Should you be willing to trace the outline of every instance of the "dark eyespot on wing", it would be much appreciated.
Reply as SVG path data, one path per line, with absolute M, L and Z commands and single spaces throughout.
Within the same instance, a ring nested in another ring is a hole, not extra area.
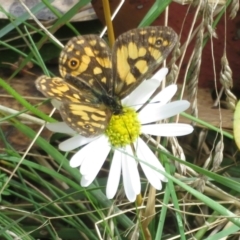
M 107 44 L 104 40 L 100 38 L 96 35 L 84 35 L 75 37 L 68 42 L 65 46 L 60 55 L 59 62 L 59 69 L 62 76 L 64 78 L 72 84 L 77 88 L 81 88 L 82 91 L 87 90 L 91 88 L 98 92 L 103 92 L 107 93 L 112 86 L 112 62 L 111 51 Z M 71 81 L 74 77 L 83 81 L 79 84 L 78 81 L 72 82 Z M 66 77 L 70 74 L 73 78 Z

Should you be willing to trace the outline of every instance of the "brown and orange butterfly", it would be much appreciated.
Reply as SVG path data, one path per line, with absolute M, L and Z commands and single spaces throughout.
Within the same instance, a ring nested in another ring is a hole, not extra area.
M 66 45 L 60 54 L 59 63 L 59 68 L 62 78 L 56 77 L 41 76 L 36 81 L 37 89 L 42 92 L 45 96 L 60 101 L 61 103 L 59 110 L 63 119 L 70 127 L 83 136 L 90 137 L 97 136 L 105 130 L 112 114 L 122 114 L 122 106 L 120 100 L 129 94 L 161 64 L 171 51 L 177 41 L 177 35 L 170 27 L 156 26 L 136 29 L 131 30 L 119 36 L 114 44 L 112 51 L 104 40 L 96 35 L 85 35 L 72 38 Z

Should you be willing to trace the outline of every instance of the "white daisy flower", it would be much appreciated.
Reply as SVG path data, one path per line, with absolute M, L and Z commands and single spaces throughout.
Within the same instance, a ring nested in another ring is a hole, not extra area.
M 82 176 L 81 181 L 81 186 L 86 187 L 92 183 L 100 170 L 111 149 L 114 151 L 108 178 L 106 190 L 107 198 L 112 199 L 115 195 L 119 185 L 121 174 L 122 174 L 124 190 L 129 201 L 133 202 L 141 191 L 140 178 L 138 170 L 136 158 L 141 160 L 139 163 L 146 177 L 152 186 L 158 190 L 162 190 L 162 182 L 168 181 L 161 172 L 165 171 L 161 163 L 141 137 L 140 134 L 146 134 L 166 137 L 187 135 L 193 131 L 193 127 L 189 124 L 173 123 L 153 123 L 171 117 L 187 109 L 190 105 L 188 101 L 182 100 L 169 102 L 177 90 L 177 85 L 173 84 L 165 88 L 156 96 L 150 100 L 149 104 L 142 109 L 139 108 L 146 102 L 159 85 L 168 72 L 168 68 L 163 68 L 153 76 L 153 79 L 145 81 L 139 86 L 126 98 L 122 102 L 124 114 L 118 115 L 113 115 L 106 130 L 102 135 L 92 138 L 87 138 L 78 134 L 61 143 L 58 148 L 63 151 L 69 151 L 81 147 L 79 151 L 74 154 L 70 160 L 70 166 L 74 168 L 79 167 Z M 47 124 L 48 130 L 70 134 L 77 134 L 72 130 L 64 122 Z M 135 158 L 130 144 L 135 148 Z M 149 164 L 144 164 L 144 161 Z M 161 171 L 157 171 L 154 168 Z

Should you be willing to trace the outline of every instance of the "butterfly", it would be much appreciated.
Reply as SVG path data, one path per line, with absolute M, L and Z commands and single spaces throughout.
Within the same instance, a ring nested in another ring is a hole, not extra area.
M 172 28 L 160 26 L 153 26 L 134 29 L 124 33 L 117 38 L 111 50 L 106 42 L 97 35 L 85 35 L 74 37 L 66 44 L 61 53 L 59 59 L 59 70 L 62 78 L 56 77 L 41 76 L 36 81 L 36 86 L 39 91 L 49 98 L 55 99 L 61 102 L 59 109 L 61 115 L 64 121 L 74 130 L 78 133 L 86 137 L 92 137 L 97 136 L 104 132 L 109 122 L 112 115 L 122 114 L 122 109 L 121 100 L 131 93 L 141 82 L 154 72 L 168 55 L 176 44 L 178 36 Z

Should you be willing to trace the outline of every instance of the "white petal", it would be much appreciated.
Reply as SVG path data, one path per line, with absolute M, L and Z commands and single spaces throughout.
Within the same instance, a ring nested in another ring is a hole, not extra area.
M 188 124 L 174 123 L 168 123 L 164 124 L 157 124 L 145 125 L 141 126 L 141 130 L 143 134 L 144 133 L 156 136 L 164 136 L 168 137 L 173 136 L 181 136 L 189 134 L 193 131 L 193 127 L 192 126 Z
M 126 148 L 128 165 L 128 169 L 130 174 L 132 185 L 136 195 L 140 194 L 141 188 L 140 178 L 137 166 L 138 164 L 134 158 L 133 157 L 132 149 L 129 144 L 128 146 L 127 144 Z
M 188 101 L 184 100 L 180 100 L 178 101 L 174 101 L 162 106 L 160 106 L 157 104 L 149 104 L 141 111 L 140 112 L 138 116 L 142 124 L 153 122 L 168 118 L 177 114 L 187 109 L 190 105 L 190 104 Z
M 165 104 L 170 101 L 175 94 L 177 90 L 177 85 L 175 84 L 171 84 L 173 85 L 170 85 L 165 88 L 160 92 L 150 101 L 151 103 L 158 102 L 159 102 L 161 106 Z
M 126 154 L 123 155 L 122 164 L 123 182 L 126 195 L 129 201 L 133 202 L 134 200 L 135 202 L 136 197 L 140 192 L 141 188 L 140 181 L 139 173 L 137 168 L 137 164 L 134 158 Z M 130 146 L 127 146 L 126 149 L 127 153 L 132 154 Z
M 73 155 L 69 162 L 69 165 L 73 168 L 80 166 L 87 156 L 88 152 L 88 148 L 87 148 L 90 144 L 77 151 L 74 155 Z
M 86 158 L 82 164 L 80 169 L 80 173 L 83 175 L 85 179 L 87 179 L 92 182 L 98 173 L 102 166 L 106 158 L 109 153 L 111 148 L 108 142 L 108 139 L 103 135 L 97 139 L 93 142 L 92 142 L 85 147 L 86 149 L 91 143 L 91 149 L 89 146 L 89 150 Z
M 100 137 L 94 141 L 90 142 L 89 144 L 85 146 L 76 153 L 73 156 L 70 161 L 70 165 L 71 167 L 75 167 L 80 166 L 85 158 L 88 159 L 85 161 L 91 161 L 91 153 L 96 151 L 94 149 L 96 144 L 98 144 L 100 146 L 104 145 L 106 141 L 102 140 L 102 137 Z
M 120 179 L 121 171 L 121 163 L 122 155 L 123 153 L 117 150 L 115 150 L 110 169 L 107 184 L 106 191 L 106 195 L 108 199 L 112 199 L 115 195 L 117 191 Z
M 89 176 L 82 176 L 80 183 L 82 187 L 87 187 L 92 183 L 94 179 L 90 178 L 87 177 Z
M 51 102 L 54 107 L 59 110 L 59 109 L 61 105 L 63 103 L 55 99 L 52 99 Z
M 160 162 L 147 145 L 140 137 L 136 145 L 136 151 L 138 158 L 142 161 L 139 161 L 143 171 L 151 185 L 157 189 L 160 190 L 162 187 L 161 181 L 163 181 L 167 182 L 167 178 L 163 175 L 160 171 L 164 172 L 165 172 L 165 170 Z M 158 170 L 160 170 L 159 172 L 152 168 L 160 169 Z M 144 162 L 148 163 L 148 165 L 146 165 Z M 153 167 L 151 167 L 147 166 L 150 165 L 151 166 Z
M 162 68 L 154 74 L 151 78 L 151 79 L 148 80 L 152 81 L 150 80 L 155 79 L 159 81 L 159 85 L 166 76 L 168 72 L 168 68 L 164 68 L 166 67 Z
M 122 104 L 125 105 L 129 106 L 135 109 L 136 110 L 140 108 L 150 97 L 159 85 L 159 81 L 155 80 L 149 80 L 141 83 L 129 96 L 122 101 Z
M 70 138 L 66 140 L 59 144 L 59 149 L 63 151 L 70 151 L 79 147 L 93 141 L 99 137 L 91 138 L 87 138 L 80 135 L 76 135 L 76 136 Z
M 162 182 L 159 178 L 159 177 L 156 173 L 156 171 L 149 167 L 148 167 L 143 163 L 141 164 L 140 164 L 145 175 L 148 181 L 155 189 L 160 190 L 162 189 Z
M 96 156 L 97 154 L 95 154 L 94 158 L 89 159 L 89 155 L 84 161 L 80 169 L 80 173 L 82 174 L 82 169 L 84 165 L 84 173 L 81 180 L 81 186 L 86 187 L 93 182 L 101 168 L 107 156 L 110 151 L 110 145 L 109 147 L 105 146 L 102 150 L 101 154 L 98 154 L 99 155 L 98 157 Z M 91 161 L 92 164 L 86 164 L 88 165 L 87 167 L 85 163 L 89 162 L 90 161 Z
M 51 131 L 56 132 L 69 134 L 71 135 L 76 134 L 76 131 L 75 131 L 71 128 L 64 122 L 58 122 L 54 123 L 48 123 L 46 124 L 46 128 L 50 130 Z

